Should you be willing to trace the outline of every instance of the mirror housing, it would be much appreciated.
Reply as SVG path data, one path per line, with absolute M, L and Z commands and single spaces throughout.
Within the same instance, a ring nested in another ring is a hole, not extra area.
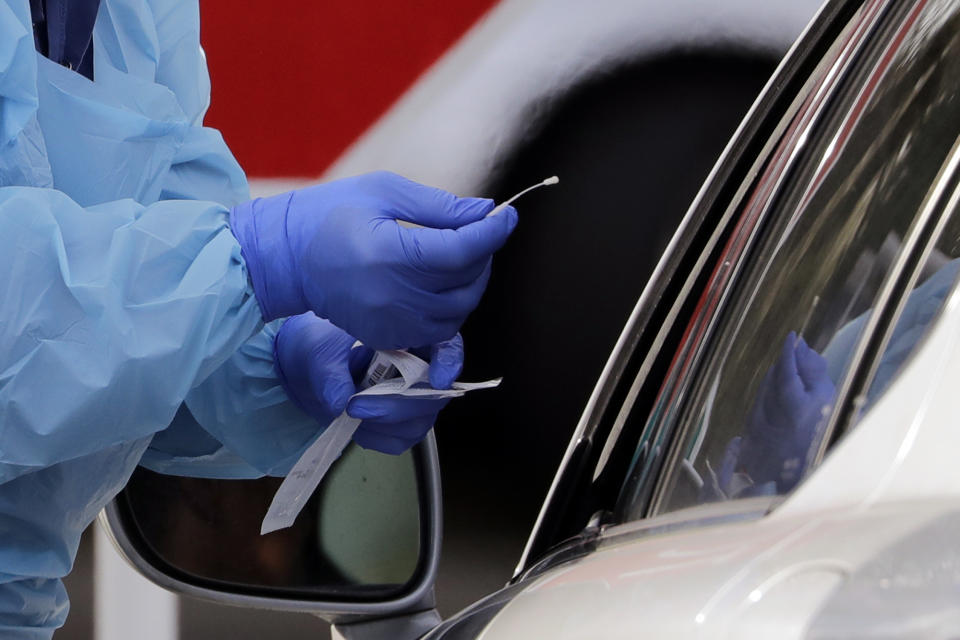
M 177 568 L 158 554 L 155 547 L 145 536 L 136 518 L 129 487 L 119 494 L 101 513 L 100 520 L 119 553 L 134 569 L 159 586 L 173 592 L 227 605 L 311 613 L 332 623 L 361 629 L 366 621 L 378 620 L 381 625 L 389 618 L 403 617 L 419 622 L 414 625 L 404 624 L 422 635 L 427 629 L 425 625 L 440 621 L 435 612 L 434 586 L 439 559 L 442 529 L 441 485 L 436 441 L 432 430 L 425 440 L 410 451 L 415 472 L 419 515 L 419 557 L 411 579 L 391 593 L 344 589 L 326 591 L 290 584 L 260 585 L 201 576 Z M 216 543 L 232 549 L 228 542 L 230 535 L 250 536 L 247 532 L 237 532 L 235 527 L 216 531 Z M 249 506 L 239 506 L 259 520 L 266 512 L 254 499 Z M 330 479 L 329 474 L 310 500 L 316 500 Z M 331 476 L 341 463 L 353 464 L 346 453 L 331 471 Z M 176 482 L 175 476 L 160 476 Z

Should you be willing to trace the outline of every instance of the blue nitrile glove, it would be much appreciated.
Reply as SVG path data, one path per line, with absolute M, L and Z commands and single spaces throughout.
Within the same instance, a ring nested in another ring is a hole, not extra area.
M 511 206 L 488 218 L 495 204 L 489 199 L 461 198 L 384 171 L 327 183 L 240 205 L 231 210 L 230 223 L 246 261 L 256 297 L 266 320 L 314 311 L 374 349 L 400 349 L 434 344 L 453 337 L 479 301 L 488 280 L 492 254 L 502 246 L 517 223 L 517 213 Z M 398 225 L 399 219 L 430 228 L 409 228 Z
M 282 383 L 291 399 L 325 427 L 346 409 L 351 416 L 363 420 L 353 438 L 361 446 L 391 454 L 402 453 L 423 439 L 432 427 L 440 410 L 446 405 L 449 399 L 373 396 L 350 397 L 357 391 L 355 383 L 363 374 L 373 355 L 369 347 L 355 346 L 356 339 L 329 322 L 308 312 L 285 320 L 275 339 L 275 363 Z M 458 335 L 418 352 L 421 357 L 428 356 L 430 361 L 429 376 L 430 384 L 437 389 L 448 389 L 460 374 L 463 364 L 463 340 Z
M 771 481 L 776 483 L 778 492 L 783 493 L 792 489 L 800 478 L 809 448 L 819 425 L 833 402 L 835 394 L 834 384 L 827 374 L 827 363 L 823 357 L 807 345 L 803 339 L 790 331 L 782 347 L 779 359 L 767 373 L 760 385 L 739 450 L 737 469 L 746 474 L 755 487 Z

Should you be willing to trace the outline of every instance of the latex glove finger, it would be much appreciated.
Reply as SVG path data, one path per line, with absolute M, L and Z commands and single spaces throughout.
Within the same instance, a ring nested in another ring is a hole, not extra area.
M 825 358 L 807 345 L 801 337 L 795 350 L 798 372 L 806 390 L 821 395 L 827 394 L 832 396 L 834 388 L 833 382 L 828 375 L 828 364 Z
M 796 349 L 798 339 L 795 332 L 791 331 L 783 342 L 778 360 L 774 367 L 776 388 L 778 392 L 777 396 L 782 400 L 788 410 L 803 400 L 804 392 L 804 387 L 797 368 Z
M 387 425 L 400 423 L 412 419 L 425 417 L 433 421 L 438 413 L 446 406 L 450 399 L 424 398 L 396 396 L 364 396 L 360 395 L 351 399 L 347 405 L 347 413 L 352 417 Z
M 429 373 L 430 384 L 436 389 L 449 389 L 461 374 L 464 363 L 464 345 L 462 337 L 458 332 L 452 339 L 441 342 L 432 346 Z
M 356 389 L 350 369 L 349 362 L 352 345 L 356 342 L 353 338 L 327 321 L 319 318 L 310 312 L 287 319 L 280 328 L 274 342 L 275 365 L 282 384 L 292 401 L 313 417 L 325 425 L 342 412 Z
M 414 355 L 429 360 L 429 381 L 431 386 L 436 389 L 449 389 L 461 374 L 464 362 L 464 343 L 461 335 L 457 333 L 453 338 L 439 342 L 427 348 L 422 348 L 411 350 Z
M 384 213 L 405 221 L 435 229 L 454 229 L 482 219 L 496 207 L 494 201 L 486 198 L 461 198 L 449 192 L 412 181 L 399 175 L 388 172 L 373 173 L 378 196 L 392 204 Z
M 455 229 L 417 229 L 401 228 L 401 240 L 408 255 L 417 257 L 415 263 L 426 271 L 457 272 L 468 270 L 470 266 L 491 255 L 503 246 L 517 224 L 518 214 L 512 206 L 508 206 L 497 215 L 483 218 Z
M 421 291 L 419 295 L 413 294 L 409 304 L 412 309 L 430 309 L 428 321 L 434 323 L 440 323 L 447 320 L 456 320 L 460 322 L 478 306 L 490 277 L 492 260 L 488 258 L 476 273 L 476 278 L 463 284 L 459 281 L 438 291 Z
M 348 406 L 348 413 L 363 420 L 354 437 L 355 441 L 362 446 L 393 454 L 401 453 L 413 446 L 427 434 L 434 423 L 440 410 L 448 403 L 449 399 L 412 398 L 383 396 L 359 396 L 352 399 Z M 458 333 L 452 339 L 440 342 L 428 348 L 413 350 L 414 354 L 430 359 L 429 377 L 432 387 L 440 389 L 449 388 L 462 371 L 464 356 L 463 339 Z
M 392 423 L 378 422 L 370 420 L 364 421 L 358 429 L 366 433 L 416 442 L 423 438 L 435 423 L 436 414 L 417 416 L 410 419 Z
M 374 450 L 391 455 L 398 455 L 403 453 L 417 444 L 422 438 L 414 440 L 382 435 L 358 429 L 353 436 L 353 440 L 360 446 L 366 449 Z M 423 433 L 424 437 L 428 431 L 430 427 L 428 426 Z
M 792 384 L 790 372 L 794 367 L 792 361 L 794 357 L 793 350 L 794 338 L 789 334 L 785 341 L 781 344 L 780 353 L 777 359 L 765 375 L 756 395 L 755 403 L 751 418 L 752 429 L 762 434 L 767 430 L 765 425 L 785 424 L 784 416 L 789 415 L 789 409 L 784 400 L 784 390 Z M 763 437 L 769 437 L 768 433 Z

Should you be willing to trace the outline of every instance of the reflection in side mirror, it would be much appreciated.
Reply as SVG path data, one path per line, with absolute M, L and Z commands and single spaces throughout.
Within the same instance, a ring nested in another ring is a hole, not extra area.
M 318 490 L 317 547 L 338 573 L 354 584 L 361 585 L 388 584 L 402 585 L 411 579 L 416 569 L 420 543 L 420 524 L 414 463 L 411 455 L 388 456 L 368 451 L 354 445 L 349 448 Z
M 344 615 L 386 615 L 432 604 L 432 585 L 439 548 L 439 480 L 433 438 L 401 456 L 390 456 L 350 446 L 329 472 L 292 527 L 261 536 L 260 523 L 282 479 L 221 480 L 165 476 L 141 468 L 136 471 L 125 490 L 106 511 L 106 522 L 123 554 L 146 576 L 172 590 L 229 603 L 312 611 L 331 620 Z

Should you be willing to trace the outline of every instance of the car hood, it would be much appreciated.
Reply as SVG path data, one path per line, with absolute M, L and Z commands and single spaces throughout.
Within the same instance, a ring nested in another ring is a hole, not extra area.
M 960 556 L 960 542 L 953 541 L 960 521 L 960 499 L 946 498 L 921 502 L 879 505 L 860 510 L 843 510 L 783 518 L 772 515 L 760 520 L 651 534 L 622 527 L 609 530 L 599 551 L 534 578 L 492 621 L 480 637 L 484 640 L 515 638 L 585 639 L 590 638 L 789 638 L 850 636 L 851 632 L 877 638 L 871 632 L 891 628 L 871 603 L 897 602 L 896 619 L 901 628 L 917 627 L 917 637 L 941 637 L 944 625 L 955 635 L 954 621 L 960 621 L 960 609 L 951 604 L 960 575 L 951 558 Z

